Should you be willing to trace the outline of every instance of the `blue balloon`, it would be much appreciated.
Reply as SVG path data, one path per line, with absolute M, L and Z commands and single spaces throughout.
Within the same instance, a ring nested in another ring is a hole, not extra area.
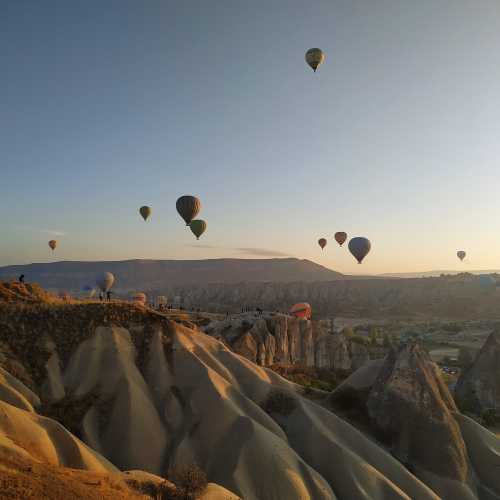
M 371 243 L 367 238 L 363 237 L 353 237 L 349 242 L 348 247 L 351 254 L 355 257 L 359 264 L 361 264 L 363 260 L 369 252 L 371 248 Z

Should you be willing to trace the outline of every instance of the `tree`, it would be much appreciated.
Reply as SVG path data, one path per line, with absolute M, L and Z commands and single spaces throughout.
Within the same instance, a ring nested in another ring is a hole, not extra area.
M 447 366 L 450 366 L 448 365 L 452 364 L 452 359 L 448 356 L 444 356 L 442 360 L 442 363 Z
M 383 337 L 383 347 L 389 349 L 392 345 L 392 341 L 390 337 L 387 332 L 384 332 Z
M 345 327 L 342 331 L 342 333 L 346 339 L 351 339 L 354 335 L 354 331 L 353 331 L 352 327 Z
M 369 338 L 370 336 L 370 343 L 374 346 L 376 346 L 378 342 L 377 343 L 379 333 L 378 330 L 378 328 L 374 326 L 373 325 L 370 329 Z

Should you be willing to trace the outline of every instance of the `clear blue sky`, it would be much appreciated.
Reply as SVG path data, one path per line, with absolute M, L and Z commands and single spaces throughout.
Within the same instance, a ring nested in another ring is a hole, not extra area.
M 470 255 L 463 269 L 500 267 L 500 3 L 496 0 L 319 0 L 191 0 L 83 0 L 3 0 L 0 5 L 0 136 L 1 174 L 0 265 L 65 259 L 92 260 L 139 258 L 200 258 L 284 254 L 311 259 L 340 271 L 373 273 L 461 267 L 454 253 L 463 247 Z M 198 245 L 175 212 L 175 199 L 184 193 L 200 196 L 209 229 Z M 373 247 L 362 268 L 343 250 L 330 243 L 322 253 L 315 242 L 323 235 L 330 240 L 337 229 L 371 238 Z M 326 62 L 315 75 L 304 63 L 304 51 L 317 45 L 326 52 Z M 142 222 L 136 210 L 142 204 L 152 205 L 154 213 L 149 223 Z M 45 242 L 59 232 L 60 247 L 53 256 Z

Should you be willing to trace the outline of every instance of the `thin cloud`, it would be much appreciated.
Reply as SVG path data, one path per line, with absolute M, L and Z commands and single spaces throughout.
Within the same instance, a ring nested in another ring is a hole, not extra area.
M 250 255 L 258 257 L 289 257 L 290 254 L 270 249 L 250 247 L 239 247 L 235 248 L 220 246 L 216 246 L 201 244 L 190 244 L 185 246 L 192 248 L 211 249 L 227 250 L 241 254 Z
M 184 246 L 192 248 L 212 249 L 219 249 L 224 247 L 213 246 L 211 245 L 200 244 L 190 244 Z
M 263 257 L 287 257 L 291 255 L 289 254 L 274 250 L 261 248 L 246 247 L 244 248 L 235 248 L 235 251 L 244 254 Z
M 66 232 L 61 230 L 55 229 L 39 229 L 28 226 L 18 226 L 20 225 L 14 227 L 19 230 L 45 234 L 53 236 L 63 236 L 67 234 Z

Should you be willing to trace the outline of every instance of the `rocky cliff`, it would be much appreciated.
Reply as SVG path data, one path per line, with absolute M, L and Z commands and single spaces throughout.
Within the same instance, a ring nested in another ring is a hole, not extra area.
M 419 478 L 434 489 L 441 498 L 484 498 L 490 498 L 491 492 L 487 492 L 488 487 L 475 481 L 475 475 L 487 478 L 485 482 L 492 482 L 486 471 L 484 460 L 484 446 L 492 446 L 492 450 L 498 448 L 498 441 L 492 433 L 486 439 L 479 425 L 459 413 L 452 397 L 442 379 L 439 371 L 425 350 L 417 344 L 408 344 L 392 350 L 384 360 L 371 361 L 342 383 L 328 398 L 330 406 L 376 440 L 385 444 L 394 456 L 403 463 Z M 474 433 L 481 434 L 482 446 L 473 437 Z
M 500 332 L 492 332 L 472 363 L 464 370 L 456 384 L 455 395 L 459 405 L 463 411 L 481 415 L 488 410 L 493 410 L 500 411 Z
M 365 346 L 348 341 L 343 335 L 330 332 L 328 321 L 313 321 L 297 318 L 284 314 L 264 312 L 262 314 L 256 313 L 245 313 L 232 315 L 223 320 L 213 321 L 203 328 L 206 333 L 222 341 L 235 352 L 262 366 L 269 366 L 275 364 L 294 364 L 344 372 L 349 372 L 358 368 L 369 360 L 369 353 Z
M 384 440 L 388 442 L 393 452 L 402 462 L 410 464 L 415 468 L 427 470 L 434 474 L 465 482 L 467 478 L 468 468 L 465 447 L 458 424 L 453 415 L 458 412 L 452 397 L 442 379 L 436 365 L 432 362 L 428 353 L 417 344 L 408 344 L 397 351 L 391 350 L 380 370 L 370 393 L 367 403 L 368 412 L 372 421 L 381 432 Z
M 345 277 L 344 278 L 323 282 L 277 282 L 269 278 L 266 282 L 222 283 L 181 285 L 175 286 L 167 282 L 157 289 L 158 293 L 173 297 L 181 297 L 185 307 L 199 307 L 205 310 L 221 312 L 240 312 L 242 306 L 272 310 L 287 311 L 294 303 L 306 301 L 312 305 L 314 317 L 325 319 L 339 316 L 379 318 L 396 317 L 417 317 L 421 320 L 422 316 L 467 319 L 499 318 L 498 298 L 500 292 L 493 289 L 485 291 L 480 285 L 478 276 L 466 281 L 453 277 L 420 278 L 408 279 L 373 279 Z

